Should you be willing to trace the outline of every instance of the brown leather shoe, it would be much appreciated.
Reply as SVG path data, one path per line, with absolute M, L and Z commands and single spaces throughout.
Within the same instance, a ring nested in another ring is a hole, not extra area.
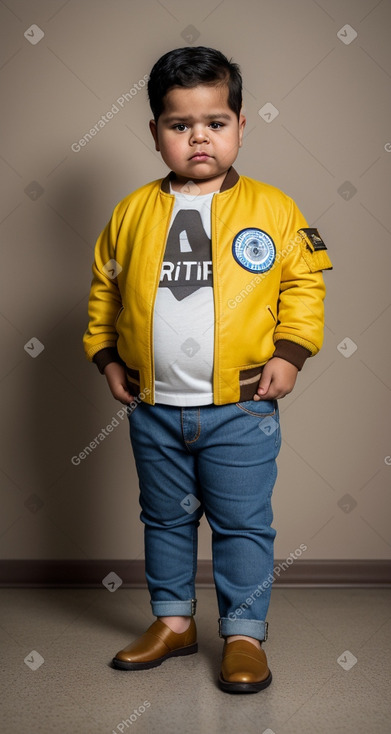
M 257 692 L 269 686 L 272 680 L 272 674 L 268 667 L 266 656 L 263 649 L 259 650 L 250 642 L 243 640 L 236 640 L 230 643 L 224 642 L 222 665 L 218 681 L 220 687 L 223 691 L 237 693 L 250 693 Z
M 182 633 L 175 633 L 164 623 L 158 619 L 148 628 L 144 634 L 118 653 L 113 659 L 113 665 L 117 668 L 128 670 L 140 670 L 152 668 L 158 666 L 169 657 L 190 655 L 198 651 L 196 625 L 192 616 L 188 629 Z

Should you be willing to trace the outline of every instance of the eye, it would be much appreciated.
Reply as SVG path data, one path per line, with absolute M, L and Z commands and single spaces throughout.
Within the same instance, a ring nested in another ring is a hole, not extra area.
M 211 126 L 213 130 L 215 130 L 219 129 L 223 127 L 223 124 L 220 122 L 214 122 L 210 123 L 210 127 Z
M 184 132 L 187 127 L 188 126 L 184 123 L 178 123 L 173 126 L 173 129 L 177 130 L 180 132 Z

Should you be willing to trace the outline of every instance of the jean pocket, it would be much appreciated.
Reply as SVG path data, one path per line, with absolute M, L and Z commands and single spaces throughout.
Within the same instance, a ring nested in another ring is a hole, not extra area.
M 278 409 L 277 400 L 273 399 L 274 400 L 261 400 L 257 401 L 253 400 L 244 401 L 236 403 L 236 407 L 237 407 L 244 412 L 255 417 L 260 418 L 272 417 L 276 416 Z

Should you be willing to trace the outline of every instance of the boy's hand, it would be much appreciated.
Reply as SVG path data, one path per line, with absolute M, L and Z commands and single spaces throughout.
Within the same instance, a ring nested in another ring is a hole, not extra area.
M 134 399 L 127 389 L 125 368 L 117 362 L 109 362 L 104 369 L 104 373 L 106 377 L 109 387 L 114 398 L 125 404 L 130 404 Z
M 264 367 L 257 391 L 253 399 L 257 401 L 262 399 L 267 400 L 282 398 L 292 391 L 295 384 L 298 371 L 298 368 L 286 360 L 278 357 L 274 357 L 269 360 Z

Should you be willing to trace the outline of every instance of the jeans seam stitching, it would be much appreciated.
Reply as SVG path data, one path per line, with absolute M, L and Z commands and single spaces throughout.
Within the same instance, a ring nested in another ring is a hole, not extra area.
M 195 442 L 199 439 L 201 431 L 200 418 L 200 408 L 197 408 L 198 414 L 198 423 L 197 432 L 196 437 L 188 441 L 185 438 L 183 433 L 184 440 L 186 444 L 191 444 Z M 181 412 L 182 417 L 183 416 L 183 412 Z M 182 429 L 183 427 L 183 420 L 182 422 Z
M 236 406 L 244 412 L 250 415 L 257 417 L 265 417 L 274 416 L 276 413 L 276 409 L 271 413 L 263 413 L 259 414 L 251 411 L 243 407 L 240 403 L 236 403 Z

